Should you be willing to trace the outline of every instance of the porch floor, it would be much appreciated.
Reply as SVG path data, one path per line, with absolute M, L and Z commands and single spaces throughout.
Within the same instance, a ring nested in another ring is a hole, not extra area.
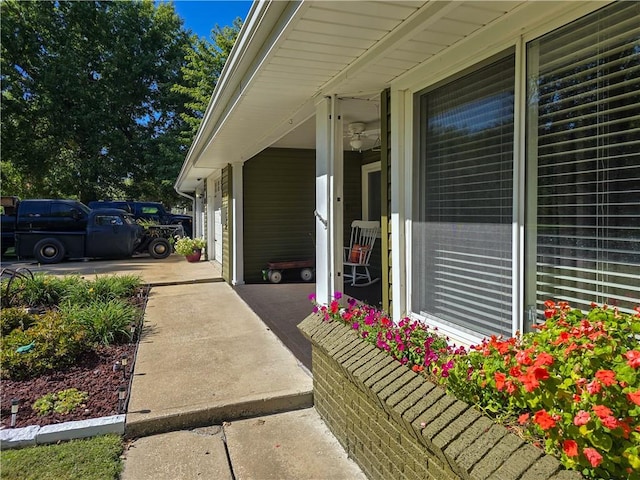
M 273 332 L 305 367 L 311 370 L 311 344 L 298 329 L 297 325 L 312 312 L 313 307 L 308 297 L 315 292 L 316 283 L 284 283 L 278 284 L 263 283 L 240 285 L 233 287 L 236 292 Z M 364 287 L 355 287 L 345 286 L 344 293 L 372 306 L 380 306 L 382 289 L 380 280 L 372 285 Z

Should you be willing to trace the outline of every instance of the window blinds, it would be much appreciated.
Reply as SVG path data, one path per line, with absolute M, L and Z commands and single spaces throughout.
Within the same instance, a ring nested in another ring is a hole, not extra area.
M 528 44 L 529 97 L 532 101 L 529 113 L 529 161 L 535 165 L 537 188 L 529 197 L 531 227 L 538 229 L 530 253 L 536 256 L 535 297 L 539 311 L 546 299 L 563 300 L 586 311 L 592 301 L 618 306 L 621 310 L 630 312 L 640 301 L 640 30 L 640 2 L 619 2 Z
M 481 334 L 512 334 L 512 216 L 514 56 L 509 57 L 421 96 L 421 152 L 416 179 L 417 202 L 413 224 L 413 252 L 412 311 Z

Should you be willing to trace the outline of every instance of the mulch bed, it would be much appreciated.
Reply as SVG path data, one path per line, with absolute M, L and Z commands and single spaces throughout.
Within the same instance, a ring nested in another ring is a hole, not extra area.
M 129 393 L 130 373 L 134 360 L 136 344 L 124 344 L 122 345 L 101 346 L 81 356 L 77 365 L 64 370 L 24 381 L 2 380 L 1 411 L 1 428 L 8 428 L 11 424 L 11 399 L 20 399 L 19 409 L 16 419 L 16 427 L 23 427 L 35 425 L 41 426 L 71 421 L 103 417 L 123 413 L 118 411 L 118 388 L 124 385 Z M 65 415 L 53 413 L 41 417 L 31 408 L 35 401 L 46 394 L 60 391 L 71 388 L 87 392 L 89 396 L 86 403 Z M 125 380 L 122 370 L 114 371 L 114 364 L 120 360 L 124 354 L 128 357 L 127 375 Z

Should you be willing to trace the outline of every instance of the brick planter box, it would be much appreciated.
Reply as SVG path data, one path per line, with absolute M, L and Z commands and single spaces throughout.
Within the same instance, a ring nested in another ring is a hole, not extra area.
M 495 480 L 575 480 L 583 478 L 578 472 L 564 470 L 557 459 L 532 446 L 480 414 L 477 410 L 447 394 L 440 388 L 393 359 L 389 355 L 363 340 L 348 326 L 335 322 L 327 322 L 317 313 L 306 318 L 298 327 L 312 343 L 312 363 L 315 407 L 337 439 L 370 479 L 423 479 L 446 480 L 452 479 Z

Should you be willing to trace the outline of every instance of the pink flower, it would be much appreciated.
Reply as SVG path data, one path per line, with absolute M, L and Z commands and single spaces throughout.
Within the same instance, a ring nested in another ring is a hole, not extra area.
M 573 422 L 576 426 L 580 426 L 585 425 L 589 422 L 591 418 L 589 413 L 583 410 L 580 410 L 575 416 Z
M 530 414 L 528 413 L 523 413 L 525 414 L 521 414 L 518 418 L 518 422 L 520 425 L 524 425 L 529 420 Z
M 631 351 L 627 351 L 624 355 L 627 359 L 627 364 L 633 368 L 636 368 L 640 367 L 640 351 L 636 350 L 629 350 Z
M 588 384 L 587 385 L 587 390 L 589 394 L 594 395 L 600 392 L 601 390 L 601 384 L 595 380 L 594 380 Z
M 589 447 L 584 449 L 584 454 L 587 459 L 593 467 L 597 467 L 602 462 L 603 458 L 598 452 L 598 451 L 592 448 Z
M 611 430 L 613 430 L 618 427 L 618 423 L 617 419 L 612 416 L 607 416 L 603 418 L 601 418 L 601 420 L 602 424 L 607 428 Z

